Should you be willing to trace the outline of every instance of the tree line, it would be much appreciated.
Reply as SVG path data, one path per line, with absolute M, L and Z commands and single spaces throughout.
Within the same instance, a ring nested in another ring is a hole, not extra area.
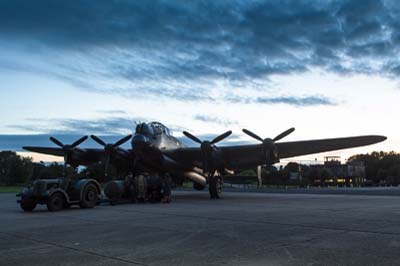
M 28 157 L 23 157 L 12 151 L 0 151 L 0 185 L 24 185 L 36 179 L 41 179 L 58 178 L 66 176 L 77 178 L 91 178 L 99 180 L 101 182 L 105 182 L 104 168 L 105 168 L 103 163 L 94 164 L 90 166 L 77 169 L 70 167 L 66 167 L 64 171 L 64 165 L 56 162 L 51 163 L 37 162 L 33 162 L 32 158 Z M 111 167 L 110 171 L 110 176 L 115 176 L 115 170 Z
M 310 167 L 309 165 L 301 164 L 294 162 L 290 162 L 286 166 L 277 168 L 273 165 L 268 169 L 262 168 L 262 178 L 263 184 L 270 185 L 289 185 L 304 186 L 316 184 L 315 180 L 318 180 L 320 185 L 325 180 L 338 178 L 330 167 Z M 400 185 L 400 154 L 393 151 L 389 152 L 380 151 L 366 154 L 359 154 L 352 156 L 347 160 L 347 164 L 362 163 L 365 167 L 365 174 L 364 178 L 367 180 L 367 184 L 374 185 L 380 185 L 384 184 L 389 185 Z M 256 169 L 250 169 L 242 172 L 238 175 L 251 176 L 257 176 Z M 291 176 L 297 174 L 297 178 L 291 178 Z
M 355 155 L 349 158 L 347 162 L 363 162 L 366 168 L 366 178 L 371 181 L 375 184 L 381 183 L 392 184 L 396 185 L 400 184 L 400 154 L 393 151 L 387 152 L 379 151 L 381 152 L 374 152 L 367 154 L 361 154 Z

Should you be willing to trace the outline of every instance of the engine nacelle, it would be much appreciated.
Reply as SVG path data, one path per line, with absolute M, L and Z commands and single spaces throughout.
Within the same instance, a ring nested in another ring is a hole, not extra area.
M 178 170 L 184 168 L 180 164 L 171 158 L 167 156 L 163 155 L 162 160 L 162 166 L 164 170 L 172 172 L 177 172 L 192 181 L 200 187 L 206 187 L 207 183 L 206 182 L 206 178 L 201 174 L 194 171 L 184 171 L 183 173 Z
M 188 171 L 183 173 L 184 176 L 200 186 L 206 187 L 207 185 L 206 178 L 202 175 L 196 172 L 192 171 Z

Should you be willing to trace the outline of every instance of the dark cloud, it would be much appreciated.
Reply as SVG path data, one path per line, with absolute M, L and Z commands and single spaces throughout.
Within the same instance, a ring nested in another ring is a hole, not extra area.
M 128 115 L 126 111 L 122 110 L 99 110 L 100 113 L 103 113 L 109 115 Z
M 64 134 L 57 133 L 53 134 L 38 134 L 16 135 L 0 135 L 0 151 L 4 150 L 23 151 L 22 146 L 36 146 L 53 147 L 57 147 L 54 143 L 49 140 L 50 136 L 54 136 L 64 144 L 70 144 L 82 137 L 82 134 Z M 101 139 L 102 139 L 107 143 L 114 143 L 120 139 L 123 135 L 101 135 Z M 80 147 L 87 148 L 100 148 L 99 144 L 98 144 L 90 138 L 84 142 Z M 122 146 L 125 148 L 129 148 L 129 143 L 126 143 Z
M 8 125 L 9 128 L 32 132 L 61 135 L 82 135 L 93 134 L 110 135 L 127 134 L 132 133 L 135 129 L 136 125 L 135 123 L 139 121 L 147 121 L 143 118 L 127 119 L 128 118 L 112 117 L 114 118 L 93 119 L 89 120 L 77 119 L 27 119 L 23 125 Z
M 82 134 L 29 134 L 25 135 L 0 135 L 0 151 L 8 150 L 17 151 L 23 151 L 22 146 L 36 146 L 53 147 L 57 147 L 54 143 L 49 140 L 50 136 L 54 136 L 55 137 L 65 144 L 70 144 L 82 137 Z M 228 139 L 220 143 L 219 142 L 219 146 L 230 145 L 240 145 L 244 144 L 255 143 L 250 141 L 243 141 L 239 139 L 239 135 L 234 134 Z M 108 143 L 114 143 L 120 139 L 124 135 L 106 135 L 102 134 L 101 139 Z M 181 135 L 178 135 L 177 138 L 185 145 L 189 147 L 198 147 L 198 144 L 185 137 Z M 85 148 L 100 148 L 98 144 L 90 138 L 84 142 L 80 147 Z M 203 140 L 211 140 L 217 136 L 216 134 L 202 134 L 197 137 Z M 130 148 L 130 143 L 128 142 L 121 147 L 128 149 Z
M 399 63 L 400 23 L 398 19 L 400 12 L 398 1 L 369 0 L 359 1 L 299 1 L 295 0 L 277 1 L 117 1 L 99 0 L 95 5 L 89 0 L 67 1 L 56 4 L 52 1 L 0 1 L 0 37 L 8 44 L 26 55 L 35 58 L 30 66 L 23 57 L 19 62 L 13 59 L 0 63 L 0 67 L 40 72 L 40 67 L 35 62 L 45 60 L 48 65 L 43 72 L 72 83 L 83 89 L 105 93 L 116 93 L 139 97 L 162 97 L 187 101 L 197 100 L 210 101 L 219 100 L 212 97 L 210 91 L 223 79 L 231 90 L 241 86 L 249 87 L 257 86 L 262 80 L 263 90 L 267 90 L 266 79 L 273 74 L 293 74 L 305 72 L 316 67 L 336 73 L 370 73 L 394 76 Z M 249 101 L 272 104 L 277 101 L 300 106 L 319 104 L 332 104 L 330 99 L 296 99 L 290 96 L 285 99 L 260 98 Z
M 105 136 L 111 136 L 129 134 L 133 133 L 135 131 L 137 123 L 155 121 L 152 119 L 141 117 L 130 118 L 120 117 L 107 117 L 100 119 L 62 119 L 64 118 L 56 119 L 26 119 L 24 124 L 12 125 L 7 125 L 8 128 L 16 129 L 28 132 L 35 132 L 36 134 L 78 136 L 94 134 Z M 171 132 L 181 132 L 187 128 L 173 124 L 168 126 Z M 110 114 L 114 114 L 116 112 L 111 112 L 105 111 Z M 123 112 L 116 110 L 120 113 Z
M 107 120 L 90 121 L 82 120 L 63 120 L 58 122 L 64 124 L 64 129 L 55 129 L 49 126 L 36 127 L 28 125 L 23 126 L 19 125 L 14 125 L 10 127 L 24 130 L 42 132 L 38 134 L 28 134 L 20 135 L 16 134 L 10 135 L 0 135 L 0 151 L 7 150 L 22 151 L 22 146 L 35 146 L 58 147 L 48 139 L 53 136 L 65 144 L 72 143 L 84 135 L 96 134 L 107 143 L 114 143 L 124 135 L 134 132 L 135 128 L 130 122 L 132 120 L 114 119 Z M 188 129 L 178 126 L 173 126 L 169 129 L 175 132 L 175 137 L 188 147 L 197 147 L 198 144 L 179 133 Z M 233 133 L 230 137 L 220 143 L 221 146 L 228 145 L 232 145 L 249 144 L 249 141 L 242 141 L 239 134 Z M 99 148 L 98 144 L 89 138 L 80 146 L 84 148 Z M 219 133 L 198 134 L 197 136 L 203 140 L 213 140 Z M 123 148 L 130 148 L 130 143 L 124 143 Z M 46 120 L 47 123 L 51 122 Z
M 229 119 L 225 119 L 213 116 L 198 114 L 193 117 L 194 119 L 195 120 L 203 122 L 216 124 L 226 126 L 238 125 L 238 121 L 231 120 Z
M 236 103 L 259 104 L 284 104 L 291 105 L 299 107 L 309 106 L 328 105 L 335 105 L 337 104 L 330 99 L 322 96 L 309 96 L 301 97 L 285 96 L 280 97 L 258 97 L 254 98 L 244 97 L 228 97 L 227 100 L 232 103 Z
M 48 138 L 53 135 L 64 143 L 72 143 L 84 135 L 89 135 L 94 134 L 100 136 L 106 143 L 114 143 L 124 135 L 131 134 L 135 132 L 136 123 L 141 122 L 149 122 L 153 120 L 146 118 L 130 118 L 108 117 L 110 118 L 83 120 L 85 119 L 27 119 L 23 125 L 8 125 L 9 128 L 30 132 L 35 132 L 35 134 L 26 134 L 20 135 L 16 134 L 10 135 L 0 135 L 0 150 L 10 150 L 21 151 L 23 146 L 45 146 L 56 147 Z M 185 130 L 190 132 L 190 130 L 179 125 L 167 125 L 175 137 L 188 147 L 195 147 L 198 145 L 180 133 Z M 231 145 L 248 144 L 248 141 L 242 141 L 239 134 L 234 133 L 229 137 L 218 145 Z M 198 115 L 197 120 L 211 121 L 211 123 L 224 123 L 224 121 L 211 117 Z M 203 140 L 210 140 L 216 137 L 221 132 L 217 133 L 202 134 L 196 135 Z M 81 144 L 82 147 L 91 148 L 98 148 L 98 144 L 90 139 Z M 129 149 L 129 142 L 123 146 Z M 234 121 L 230 121 L 231 124 L 238 123 Z

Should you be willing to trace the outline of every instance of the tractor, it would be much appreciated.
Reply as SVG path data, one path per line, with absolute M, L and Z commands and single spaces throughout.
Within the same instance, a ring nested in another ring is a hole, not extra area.
M 86 179 L 72 180 L 68 178 L 57 178 L 53 179 L 36 179 L 31 186 L 22 190 L 16 197 L 19 197 L 18 202 L 23 210 L 27 212 L 33 211 L 38 204 L 46 204 L 49 211 L 54 212 L 68 208 L 72 205 L 78 205 L 82 208 L 91 208 L 95 207 L 99 200 L 101 193 L 101 186 L 96 180 L 90 179 Z

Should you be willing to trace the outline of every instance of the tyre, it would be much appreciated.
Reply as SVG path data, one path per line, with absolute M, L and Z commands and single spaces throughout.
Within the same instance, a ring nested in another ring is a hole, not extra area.
M 162 198 L 162 203 L 171 203 L 172 199 L 171 200 L 171 195 L 170 194 L 168 195 L 164 195 L 163 200 Z
M 162 202 L 165 203 L 170 203 L 171 201 L 171 180 L 168 176 L 166 179 L 165 177 L 162 187 Z M 195 182 L 194 184 L 196 184 Z
M 137 201 L 141 203 L 146 201 L 148 195 L 147 194 L 148 187 L 146 177 L 143 175 L 137 175 L 139 176 L 135 176 L 135 181 L 136 195 Z
M 36 203 L 33 199 L 23 199 L 20 204 L 21 208 L 26 212 L 30 212 L 34 210 L 37 204 Z
M 155 189 L 151 191 L 149 196 L 148 198 L 149 202 L 153 203 L 157 203 L 161 202 L 162 198 L 161 191 L 160 189 Z
M 209 188 L 210 198 L 213 199 L 218 199 L 222 198 L 222 179 L 219 177 L 213 177 L 210 179 Z
M 81 208 L 94 208 L 96 205 L 98 200 L 98 196 L 99 194 L 97 188 L 94 184 L 87 184 L 84 188 L 80 205 Z
M 47 205 L 48 210 L 52 212 L 56 212 L 62 210 L 64 207 L 66 203 L 65 198 L 63 194 L 59 192 L 56 192 L 52 194 L 48 200 Z

